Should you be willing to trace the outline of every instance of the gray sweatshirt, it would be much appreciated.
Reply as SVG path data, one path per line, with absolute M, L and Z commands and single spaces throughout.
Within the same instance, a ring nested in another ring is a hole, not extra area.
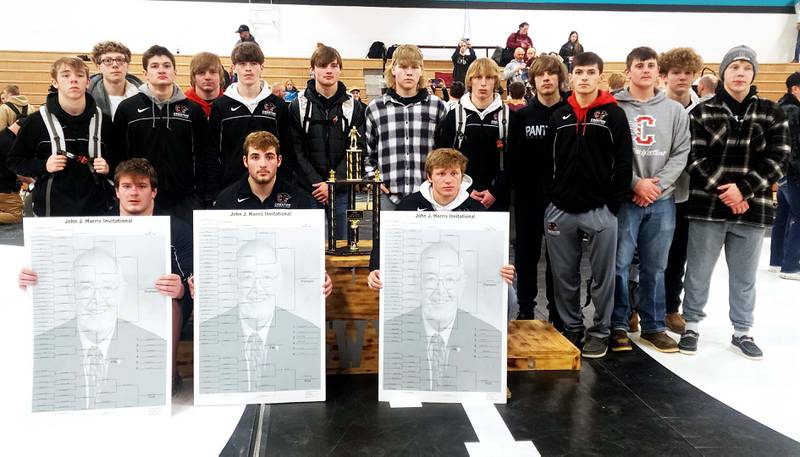
M 654 97 L 644 102 L 635 100 L 627 89 L 614 94 L 616 99 L 625 112 L 631 130 L 633 151 L 633 172 L 631 188 L 633 188 L 641 178 L 660 178 L 658 185 L 662 191 L 659 200 L 672 196 L 676 182 L 686 166 L 690 145 L 689 117 L 682 106 L 677 102 L 666 97 L 664 92 L 657 90 Z

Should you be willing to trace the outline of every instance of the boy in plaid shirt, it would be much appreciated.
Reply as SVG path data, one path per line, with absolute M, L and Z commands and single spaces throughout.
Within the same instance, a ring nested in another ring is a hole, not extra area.
M 734 330 L 732 344 L 747 358 L 760 359 L 763 353 L 748 333 L 752 327 L 755 302 L 755 277 L 765 230 L 773 221 L 771 187 L 782 175 L 781 167 L 790 149 L 788 126 L 782 111 L 774 102 L 758 97 L 753 81 L 758 68 L 755 51 L 746 46 L 736 46 L 723 57 L 720 69 L 721 83 L 714 97 L 696 107 L 690 114 L 692 145 L 687 167 L 690 177 L 688 259 L 685 283 L 684 317 L 687 325 L 679 344 L 680 353 L 692 354 L 696 353 L 699 336 L 699 323 L 705 316 L 703 310 L 707 301 L 711 276 L 720 252 L 724 246 L 729 270 L 729 295 L 730 317 Z
M 375 170 L 380 170 L 383 183 L 381 187 L 381 210 L 393 210 L 402 198 L 419 190 L 422 183 L 426 181 L 425 162 L 428 152 L 433 150 L 436 126 L 447 112 L 446 104 L 439 98 L 428 93 L 424 76 L 423 57 L 419 47 L 412 45 L 402 45 L 395 50 L 390 67 L 386 69 L 385 76 L 389 89 L 384 95 L 370 101 L 366 110 L 366 139 L 367 151 L 365 167 L 368 177 L 373 177 Z

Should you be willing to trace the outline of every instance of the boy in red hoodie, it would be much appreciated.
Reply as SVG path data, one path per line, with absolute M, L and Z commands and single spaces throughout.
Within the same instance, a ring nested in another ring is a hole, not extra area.
M 216 99 L 222 96 L 223 67 L 220 58 L 215 54 L 208 52 L 202 52 L 195 55 L 192 59 L 190 65 L 190 81 L 191 87 L 185 91 L 185 97 L 199 104 L 204 112 L 207 118 L 210 116 L 211 106 Z
M 582 351 L 583 358 L 602 358 L 607 351 L 611 315 L 614 304 L 615 264 L 617 233 L 616 212 L 628 193 L 632 176 L 632 149 L 630 132 L 625 114 L 608 92 L 598 89 L 603 77 L 603 60 L 594 53 L 587 52 L 575 55 L 570 79 L 573 91 L 566 104 L 553 113 L 547 130 L 548 140 L 545 144 L 553 144 L 553 153 L 546 156 L 553 161 L 545 167 L 552 172 L 544 173 L 546 198 L 545 223 L 545 235 L 554 279 L 556 306 L 565 328 L 565 336 L 577 346 L 583 337 L 584 329 L 580 300 L 581 281 L 579 272 L 582 233 L 589 237 L 592 277 L 591 294 L 595 306 L 594 325 L 588 329 Z

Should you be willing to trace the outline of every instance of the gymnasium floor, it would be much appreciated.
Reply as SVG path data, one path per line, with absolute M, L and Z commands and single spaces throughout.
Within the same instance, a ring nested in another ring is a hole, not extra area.
M 271 456 L 510 455 L 515 441 L 523 455 L 567 456 L 800 456 L 800 392 L 795 385 L 800 376 L 800 333 L 796 328 L 800 283 L 780 279 L 767 272 L 768 238 L 765 242 L 758 272 L 755 338 L 765 352 L 764 361 L 749 361 L 730 350 L 730 326 L 727 320 L 727 274 L 723 255 L 713 277 L 707 320 L 701 324 L 700 352 L 695 357 L 657 353 L 637 347 L 633 351 L 583 363 L 581 373 L 549 372 L 509 373 L 508 381 L 512 396 L 506 405 L 484 406 L 422 404 L 419 408 L 395 408 L 377 401 L 377 376 L 328 376 L 328 399 L 326 403 L 206 407 L 191 407 L 191 382 L 184 382 L 184 390 L 173 402 L 172 417 L 134 417 L 123 415 L 75 415 L 33 416 L 27 412 L 30 406 L 30 352 L 13 350 L 29 337 L 30 310 L 22 306 L 24 296 L 15 287 L 16 274 L 25 262 L 19 230 L 2 228 L 0 232 L 0 304 L 4 317 L 0 321 L 0 344 L 5 376 L 0 396 L 0 455 L 267 455 Z

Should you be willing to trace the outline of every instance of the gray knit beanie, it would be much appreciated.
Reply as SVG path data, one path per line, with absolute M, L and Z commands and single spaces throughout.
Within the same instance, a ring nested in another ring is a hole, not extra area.
M 729 50 L 725 55 L 721 62 L 719 76 L 721 82 L 724 78 L 724 73 L 728 66 L 735 61 L 745 61 L 749 62 L 753 65 L 754 73 L 754 79 L 758 72 L 758 64 L 756 52 L 751 48 L 744 45 L 740 45 Z

